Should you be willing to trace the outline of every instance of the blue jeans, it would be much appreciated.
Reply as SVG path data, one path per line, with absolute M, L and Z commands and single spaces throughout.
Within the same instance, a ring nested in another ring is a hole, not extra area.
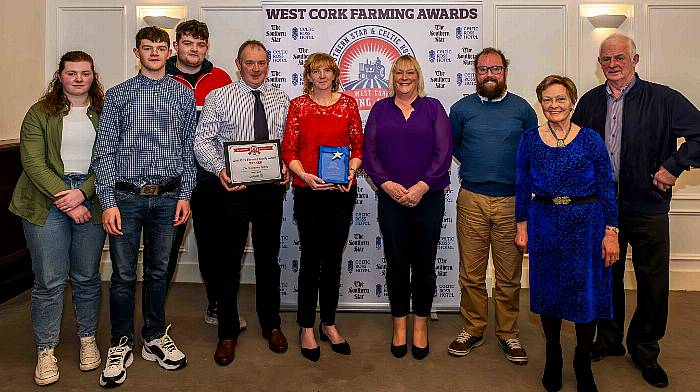
M 83 224 L 77 224 L 65 214 L 52 205 L 45 223 L 42 227 L 23 220 L 23 229 L 31 257 L 34 280 L 32 291 L 31 311 L 33 332 L 37 350 L 56 347 L 59 341 L 64 292 L 67 279 L 70 278 L 72 287 L 72 300 L 77 322 L 77 332 L 80 337 L 95 335 L 99 311 L 101 287 L 99 271 L 100 260 L 105 239 L 105 233 L 101 225 L 94 224 L 92 220 Z M 86 176 L 70 175 L 65 177 L 65 183 L 73 189 L 85 180 Z M 82 203 L 90 210 L 89 200 Z
M 167 269 L 169 257 L 175 237 L 175 227 L 173 226 L 179 188 L 172 191 L 149 197 L 127 192 L 115 191 L 116 202 L 120 212 L 123 236 L 109 236 L 109 247 L 113 270 L 111 278 L 110 297 L 111 341 L 112 346 L 117 346 L 121 337 L 126 336 L 133 345 L 136 274 L 142 230 L 144 243 L 143 256 L 142 309 L 144 323 L 141 334 L 145 341 L 161 337 L 165 332 L 165 304 Z

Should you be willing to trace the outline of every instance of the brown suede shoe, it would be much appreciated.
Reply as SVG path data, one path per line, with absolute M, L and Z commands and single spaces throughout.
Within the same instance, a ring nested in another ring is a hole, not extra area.
M 281 353 L 285 352 L 288 348 L 288 343 L 286 338 L 281 330 L 276 328 L 268 332 L 263 332 L 263 337 L 267 339 L 269 343 L 268 346 L 270 350 L 276 353 Z
M 234 360 L 235 354 L 235 349 L 237 341 L 233 339 L 226 339 L 218 342 L 216 350 L 214 354 L 214 359 L 216 363 L 222 366 L 228 365 Z

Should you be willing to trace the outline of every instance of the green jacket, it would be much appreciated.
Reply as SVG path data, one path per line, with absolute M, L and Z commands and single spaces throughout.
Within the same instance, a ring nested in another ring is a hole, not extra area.
M 9 210 L 13 213 L 36 225 L 44 225 L 46 221 L 51 205 L 56 199 L 53 195 L 61 191 L 69 189 L 63 180 L 64 172 L 64 165 L 60 155 L 62 139 L 63 117 L 69 112 L 67 107 L 59 116 L 52 116 L 43 110 L 40 103 L 35 103 L 26 114 L 21 127 L 20 136 L 20 152 L 23 171 L 15 188 Z M 101 209 L 96 196 L 94 184 L 95 175 L 90 168 L 87 180 L 79 187 L 87 196 L 91 204 L 92 223 L 101 224 Z M 97 130 L 100 115 L 90 106 L 87 112 L 93 125 Z

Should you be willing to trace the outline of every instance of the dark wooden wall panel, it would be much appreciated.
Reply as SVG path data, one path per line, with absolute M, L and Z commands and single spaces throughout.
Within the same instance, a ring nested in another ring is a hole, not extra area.
M 31 262 L 23 232 L 20 218 L 10 212 L 8 208 L 15 185 L 22 171 L 22 167 L 19 152 L 19 144 L 17 140 L 0 141 L 0 226 L 1 230 L 0 237 L 0 303 L 5 301 L 30 288 L 33 280 L 33 275 L 31 271 Z

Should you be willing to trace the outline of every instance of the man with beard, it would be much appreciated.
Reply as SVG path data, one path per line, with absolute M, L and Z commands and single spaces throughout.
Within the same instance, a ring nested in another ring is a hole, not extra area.
M 176 41 L 172 42 L 177 55 L 169 58 L 166 63 L 166 73 L 172 78 L 192 90 L 195 96 L 198 119 L 206 97 L 213 90 L 233 82 L 226 71 L 216 67 L 207 59 L 209 32 L 206 24 L 193 19 L 179 24 L 176 29 Z M 204 318 L 205 323 L 218 325 L 217 304 L 213 290 L 213 263 L 228 256 L 226 252 L 222 253 L 217 236 L 221 234 L 216 228 L 221 213 L 211 202 L 212 195 L 220 185 L 217 177 L 203 169 L 197 162 L 197 184 L 193 192 L 192 201 L 193 226 L 197 242 L 198 262 L 208 301 L 208 305 Z M 169 260 L 167 286 L 169 287 L 174 276 L 186 228 L 184 224 L 178 228 Z M 239 323 L 242 330 L 246 328 L 246 322 L 239 314 Z
M 487 323 L 488 296 L 486 288 L 486 274 L 490 248 L 495 270 L 495 331 L 500 345 L 509 361 L 518 364 L 527 364 L 528 357 L 518 338 L 519 296 L 523 257 L 514 244 L 516 230 L 515 211 L 515 160 L 521 134 L 524 130 L 537 127 L 536 113 L 523 98 L 507 91 L 506 79 L 508 70 L 508 61 L 500 50 L 488 47 L 475 56 L 476 92 L 461 99 L 452 106 L 450 112 L 454 144 L 454 156 L 460 163 L 461 186 L 457 202 L 457 229 L 460 260 L 461 312 L 466 325 L 447 349 L 452 356 L 466 356 L 473 348 L 483 344 L 483 336 Z

